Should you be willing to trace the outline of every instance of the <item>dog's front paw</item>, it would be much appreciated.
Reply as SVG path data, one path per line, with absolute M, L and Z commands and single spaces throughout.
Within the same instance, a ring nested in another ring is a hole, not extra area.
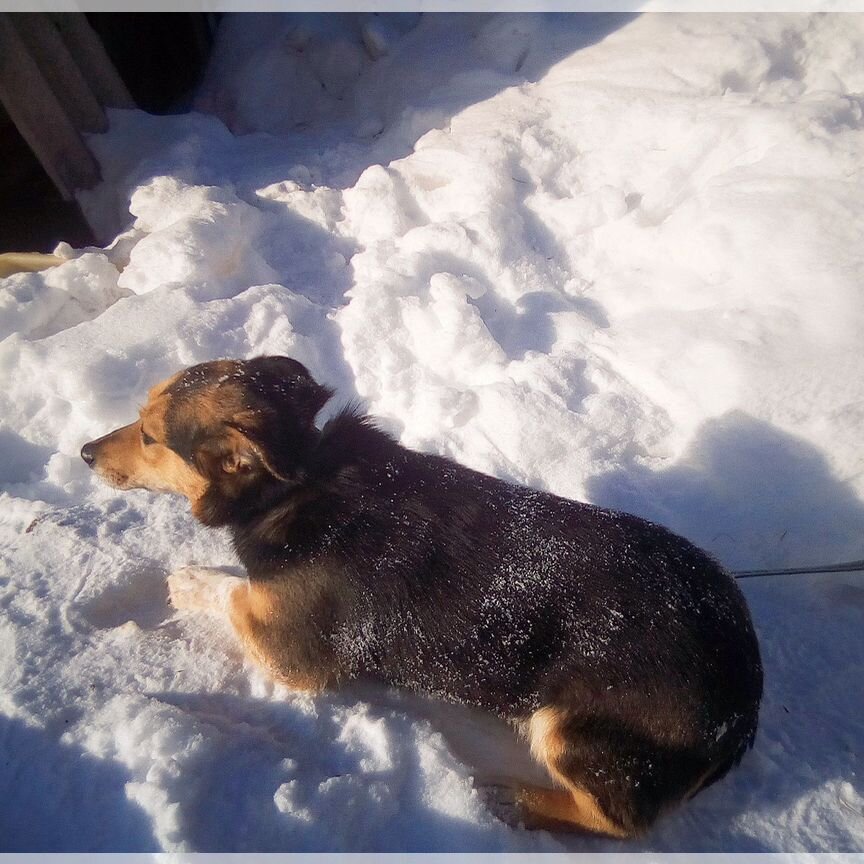
M 243 584 L 245 581 L 218 569 L 195 566 L 185 566 L 171 573 L 168 578 L 169 601 L 172 606 L 179 610 L 213 611 L 215 612 L 224 611 L 234 589 Z

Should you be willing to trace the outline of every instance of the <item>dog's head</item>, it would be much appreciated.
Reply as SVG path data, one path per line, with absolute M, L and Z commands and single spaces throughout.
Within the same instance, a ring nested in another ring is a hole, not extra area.
M 108 483 L 122 489 L 138 488 L 179 493 L 191 500 L 194 515 L 207 525 L 225 524 L 240 514 L 257 510 L 256 504 L 275 488 L 302 480 L 304 460 L 316 437 L 314 418 L 333 392 L 316 382 L 302 364 L 289 358 L 274 356 L 247 360 L 218 360 L 194 366 L 153 387 L 137 421 L 84 445 L 80 456 Z

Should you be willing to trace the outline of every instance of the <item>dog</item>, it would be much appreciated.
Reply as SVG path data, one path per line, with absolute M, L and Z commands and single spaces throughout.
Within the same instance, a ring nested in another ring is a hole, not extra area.
M 524 786 L 514 792 L 521 825 L 568 829 L 628 839 L 644 833 L 661 814 L 725 775 L 754 743 L 763 686 L 759 648 L 745 601 L 733 579 L 711 557 L 678 535 L 635 516 L 576 502 L 484 475 L 445 457 L 406 450 L 351 404 L 318 429 L 315 417 L 334 394 L 292 358 L 270 356 L 247 360 L 219 360 L 196 365 L 153 387 L 137 421 L 84 445 L 81 457 L 101 478 L 120 489 L 141 488 L 182 494 L 204 526 L 227 526 L 248 580 L 204 568 L 186 567 L 168 577 L 170 600 L 177 608 L 215 611 L 227 615 L 248 655 L 289 687 L 315 692 L 361 678 L 481 708 L 510 722 L 524 735 L 536 760 L 546 768 L 556 787 Z

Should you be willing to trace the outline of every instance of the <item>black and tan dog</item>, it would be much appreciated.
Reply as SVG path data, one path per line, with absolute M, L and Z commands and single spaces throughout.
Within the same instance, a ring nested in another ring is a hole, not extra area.
M 723 776 L 753 743 L 762 688 L 760 656 L 747 608 L 733 580 L 710 557 L 677 535 L 630 515 L 594 507 L 494 479 L 441 457 L 414 452 L 399 445 L 354 410 L 343 410 L 319 430 L 313 421 L 332 393 L 314 380 L 303 365 L 286 357 L 265 357 L 247 361 L 221 360 L 194 366 L 152 389 L 138 421 L 83 446 L 82 457 L 102 478 L 118 487 L 177 492 L 189 498 L 194 515 L 207 526 L 228 526 L 249 581 L 201 568 L 185 568 L 168 579 L 172 600 L 178 607 L 224 609 L 249 654 L 288 685 L 313 691 L 362 677 L 486 709 L 516 724 L 559 788 L 522 787 L 517 798 L 526 825 L 567 826 L 616 837 L 633 837 L 648 828 L 659 814 Z

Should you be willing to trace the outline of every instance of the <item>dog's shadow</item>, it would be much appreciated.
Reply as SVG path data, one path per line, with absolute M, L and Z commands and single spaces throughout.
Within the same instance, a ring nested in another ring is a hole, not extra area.
M 528 835 L 515 840 L 503 824 L 496 827 L 478 795 L 474 795 L 467 765 L 483 763 L 497 781 L 525 771 L 541 783 L 544 778 L 508 726 L 480 713 L 391 690 L 375 684 L 356 683 L 337 692 L 311 697 L 286 693 L 271 699 L 225 694 L 164 692 L 147 694 L 190 715 L 207 728 L 208 748 L 182 765 L 195 781 L 184 784 L 185 798 L 178 803 L 191 845 L 197 851 L 304 851 L 504 851 L 537 846 Z M 474 804 L 479 821 L 454 809 L 448 798 L 455 781 Z M 560 849 L 549 837 L 545 845 Z
M 591 502 L 631 512 L 667 526 L 714 554 L 727 568 L 741 569 L 811 565 L 864 558 L 864 504 L 849 484 L 837 479 L 825 456 L 809 443 L 737 410 L 704 423 L 679 461 L 663 470 L 652 470 L 634 462 L 622 468 L 590 479 L 585 486 Z

